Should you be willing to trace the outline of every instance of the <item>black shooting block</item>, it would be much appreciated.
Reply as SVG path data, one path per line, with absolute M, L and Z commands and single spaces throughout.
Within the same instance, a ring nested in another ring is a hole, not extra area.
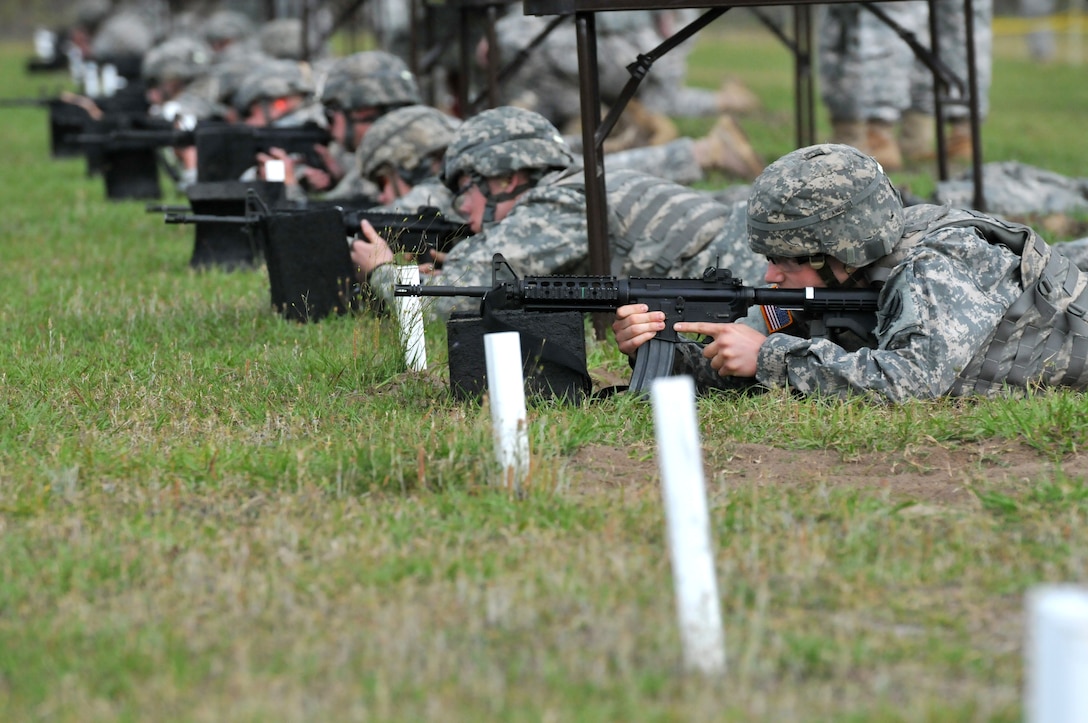
M 100 170 L 104 177 L 107 198 L 114 200 L 137 199 L 159 199 L 162 195 L 159 174 L 157 150 L 153 148 L 142 148 L 126 147 L 122 144 L 111 146 L 107 144 L 101 157 Z
M 475 314 L 455 313 L 447 323 L 447 337 L 451 394 L 458 399 L 479 401 L 487 388 L 486 357 L 483 340 L 484 334 L 502 331 L 520 331 L 526 394 L 530 397 L 555 398 L 569 402 L 581 401 L 590 390 L 588 377 L 585 371 L 586 348 L 583 314 L 574 312 L 527 313 L 520 310 L 494 311 L 486 320 Z
M 273 306 L 288 319 L 302 322 L 317 321 L 333 312 L 344 313 L 353 306 L 354 271 L 347 242 L 342 211 L 337 208 L 279 211 L 271 214 L 263 220 L 266 245 L 265 252 Z
M 202 220 L 195 224 L 195 240 L 190 266 L 194 268 L 217 266 L 229 270 L 255 267 L 263 258 L 264 247 L 263 228 L 260 224 L 219 223 L 212 221 Z M 283 203 L 285 194 L 284 183 L 257 181 L 220 181 L 194 184 L 186 191 L 193 213 L 205 216 L 240 217 L 246 215 L 254 201 L 248 195 L 253 193 L 265 208 L 275 208 Z
M 76 140 L 76 136 L 86 132 L 92 123 L 92 119 L 87 110 L 75 104 L 58 99 L 54 99 L 49 102 L 50 145 L 52 158 L 72 158 L 81 156 L 84 151 L 83 146 Z

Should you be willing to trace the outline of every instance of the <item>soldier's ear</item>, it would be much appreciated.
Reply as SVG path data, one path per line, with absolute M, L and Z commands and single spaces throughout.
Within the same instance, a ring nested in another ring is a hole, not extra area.
M 522 187 L 528 182 L 528 174 L 520 170 L 504 178 L 500 179 L 501 193 L 511 193 L 522 190 Z

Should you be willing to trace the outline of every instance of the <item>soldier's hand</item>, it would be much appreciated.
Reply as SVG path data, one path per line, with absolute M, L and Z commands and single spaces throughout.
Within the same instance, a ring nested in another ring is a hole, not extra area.
M 721 376 L 755 377 L 759 350 L 766 338 L 764 334 L 750 327 L 735 323 L 724 324 L 704 322 L 679 322 L 673 327 L 677 332 L 709 336 L 713 340 L 704 347 L 703 356 L 710 360 L 711 366 Z
M 361 232 L 363 237 L 353 241 L 351 247 L 351 257 L 360 276 L 364 277 L 374 271 L 377 267 L 394 261 L 395 257 L 387 242 L 379 235 L 367 220 L 362 220 L 361 225 Z
M 262 180 L 268 180 L 265 176 L 265 164 L 269 161 L 283 161 L 283 182 L 288 185 L 293 185 L 299 183 L 296 176 L 295 161 L 287 152 L 282 149 L 273 147 L 269 149 L 268 153 L 257 152 L 258 170 L 258 177 Z
M 617 344 L 620 351 L 629 356 L 634 356 L 639 347 L 654 337 L 657 332 L 665 329 L 665 313 L 660 311 L 650 311 L 646 304 L 632 304 L 619 307 L 616 312 L 616 316 L 612 326 Z
M 319 144 L 315 144 L 314 149 L 329 177 L 328 187 L 332 187 L 342 179 L 345 174 L 344 170 L 333 155 L 328 146 Z

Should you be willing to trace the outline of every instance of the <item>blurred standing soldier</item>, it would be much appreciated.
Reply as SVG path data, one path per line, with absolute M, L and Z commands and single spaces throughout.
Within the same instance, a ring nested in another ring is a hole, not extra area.
M 1045 63 L 1052 62 L 1055 58 L 1057 53 L 1055 32 L 1051 16 L 1055 13 L 1057 4 L 1056 0 L 1019 0 L 1019 8 L 1021 16 L 1031 21 L 1031 28 L 1027 35 L 1027 41 L 1030 57 L 1035 61 Z
M 494 253 L 502 253 L 519 272 L 531 275 L 585 273 L 589 262 L 583 170 L 556 128 L 538 113 L 508 106 L 485 111 L 465 121 L 456 131 L 444 157 L 443 181 L 454 195 L 454 206 L 475 234 L 448 251 L 440 276 L 458 285 L 488 285 L 491 280 L 491 260 Z M 632 269 L 665 267 L 674 272 L 700 251 L 695 245 L 713 243 L 731 211 L 707 196 L 646 174 L 616 173 L 609 191 L 611 210 L 614 189 L 617 207 L 626 210 L 630 218 L 609 218 L 610 235 L 621 234 L 638 242 L 639 250 L 612 240 L 620 273 Z M 370 286 L 388 303 L 394 281 L 394 255 L 386 242 L 365 222 L 362 240 L 354 241 L 351 254 L 361 276 L 369 276 Z M 479 303 L 448 296 L 428 305 L 431 313 L 442 319 L 458 308 L 466 309 Z M 655 253 L 671 254 L 671 258 L 655 257 Z
M 624 116 L 636 130 L 623 148 L 670 141 L 678 135 L 670 117 L 700 117 L 750 112 L 759 106 L 758 98 L 737 81 L 729 80 L 717 91 L 685 86 L 687 43 L 672 50 L 659 61 L 642 80 L 635 97 L 625 110 Z M 579 72 L 575 33 L 568 27 L 559 27 L 532 50 L 525 63 L 501 88 L 505 103 L 538 111 L 564 131 L 575 149 L 581 144 L 577 126 L 580 119 Z M 641 53 L 651 50 L 665 40 L 672 31 L 669 21 L 672 11 L 624 11 L 601 13 L 597 17 L 600 98 L 605 106 L 613 104 L 630 78 L 626 67 Z M 496 29 L 502 61 L 507 64 L 532 41 L 549 22 L 547 18 L 512 13 L 499 20 Z M 481 43 L 478 56 L 483 63 L 487 57 L 485 43 Z
M 819 53 L 822 95 L 831 117 L 834 142 L 850 144 L 874 156 L 888 171 L 901 170 L 904 160 L 920 161 L 934 158 L 934 120 L 933 75 L 914 55 L 913 51 L 887 24 L 860 5 L 830 5 L 822 18 Z M 938 0 L 936 4 L 940 60 L 966 84 L 968 63 L 965 46 L 966 22 L 962 0 Z M 992 0 L 979 0 L 973 4 L 980 116 L 988 114 L 988 100 L 992 69 Z M 971 135 L 966 93 L 958 103 L 945 104 L 945 114 L 950 123 L 948 158 L 965 163 L 971 159 Z M 914 34 L 924 46 L 930 46 L 927 6 L 924 2 L 889 2 L 878 6 L 904 29 Z
M 702 388 L 734 388 L 752 383 L 807 394 L 838 396 L 861 394 L 887 402 L 944 396 L 987 395 L 1048 386 L 1088 387 L 1088 324 L 1084 319 L 1088 277 L 1028 227 L 981 214 L 925 204 L 905 208 L 886 174 L 874 159 L 847 145 L 827 144 L 799 149 L 771 164 L 754 184 L 747 208 L 749 247 L 767 258 L 766 281 L 782 288 L 878 288 L 876 324 L 868 339 L 851 333 L 819 335 L 801 317 L 771 315 L 784 326 L 772 329 L 759 306 L 739 324 L 677 323 L 675 331 L 712 336 L 705 348 L 678 343 L 675 372 L 693 374 Z M 620 350 L 630 355 L 665 326 L 663 315 L 636 304 L 619 308 L 613 327 Z

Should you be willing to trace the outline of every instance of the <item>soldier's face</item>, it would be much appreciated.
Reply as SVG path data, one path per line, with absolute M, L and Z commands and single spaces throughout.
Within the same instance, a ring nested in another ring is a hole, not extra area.
M 379 205 L 387 205 L 411 191 L 412 187 L 397 174 L 394 172 L 390 171 L 377 174 L 375 179 L 380 189 L 378 199 Z
M 453 207 L 467 220 L 467 224 L 474 234 L 482 231 L 484 216 L 488 202 L 488 198 L 468 175 L 463 175 L 459 182 L 459 191 L 453 202 Z M 487 187 L 489 195 L 510 194 L 523 180 L 516 174 L 507 178 L 490 178 L 483 181 Z M 503 220 L 517 202 L 516 197 L 495 203 L 493 219 L 496 222 Z
M 334 139 L 350 151 L 358 147 L 369 128 L 382 114 L 379 108 L 359 108 L 350 110 L 336 109 L 326 109 L 326 116 L 329 126 L 330 133 Z
M 827 286 L 819 274 L 810 264 L 805 261 L 790 258 L 778 257 L 767 257 L 768 265 L 764 280 L 769 284 L 777 285 L 779 288 L 792 289 L 810 287 L 822 287 Z M 828 263 L 835 259 L 827 259 Z

